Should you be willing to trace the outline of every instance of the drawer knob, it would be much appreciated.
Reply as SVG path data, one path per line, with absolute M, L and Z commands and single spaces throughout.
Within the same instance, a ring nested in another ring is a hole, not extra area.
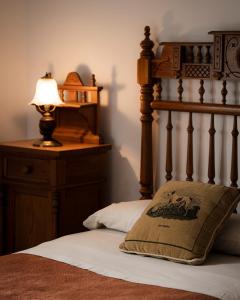
M 24 167 L 23 165 L 22 172 L 23 174 L 27 175 L 32 173 L 33 169 L 34 168 L 30 165 L 25 165 Z

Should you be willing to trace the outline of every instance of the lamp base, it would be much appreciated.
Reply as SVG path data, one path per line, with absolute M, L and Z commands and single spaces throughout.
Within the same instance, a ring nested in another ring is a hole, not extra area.
M 49 140 L 39 139 L 40 140 L 36 140 L 33 142 L 33 146 L 40 147 L 54 147 L 63 146 L 61 145 L 63 144 L 58 141 L 54 139 Z

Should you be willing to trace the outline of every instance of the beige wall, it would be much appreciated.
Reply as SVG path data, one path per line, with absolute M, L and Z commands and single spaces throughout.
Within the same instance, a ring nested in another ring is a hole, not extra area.
M 17 139 L 26 137 L 27 129 L 27 118 L 26 114 L 27 108 L 26 88 L 27 84 L 26 77 L 27 76 L 26 69 L 27 62 L 26 55 L 26 28 L 25 1 L 21 0 L 16 1 L 10 0 L 6 1 L 0 0 L 0 37 L 1 41 L 0 52 L 0 128 L 0 141 Z
M 143 29 L 146 24 L 151 26 L 153 40 L 178 41 L 185 40 L 194 41 L 201 40 L 206 41 L 212 38 L 206 34 L 210 30 L 221 30 L 240 29 L 239 13 L 240 9 L 240 0 L 204 0 L 200 1 L 188 0 L 120 0 L 26 0 L 26 19 L 24 15 L 24 1 L 16 0 L 13 8 L 9 13 L 13 17 L 7 26 L 12 25 L 16 31 L 16 37 L 10 42 L 5 38 L 7 45 L 6 58 L 20 78 L 20 74 L 25 73 L 25 62 L 27 66 L 27 101 L 23 96 L 25 91 L 20 84 L 17 92 L 8 87 L 5 91 L 2 99 L 6 99 L 7 93 L 14 94 L 5 107 L 12 119 L 10 126 L 17 137 L 21 137 L 25 129 L 24 125 L 18 126 L 14 119 L 22 115 L 23 111 L 28 111 L 28 137 L 36 136 L 38 132 L 38 124 L 39 116 L 32 109 L 26 108 L 26 104 L 33 94 L 36 79 L 47 71 L 51 71 L 58 82 L 62 82 L 69 71 L 78 71 L 85 81 L 91 74 L 95 72 L 98 84 L 103 85 L 101 117 L 102 130 L 107 142 L 113 143 L 113 149 L 111 155 L 111 186 L 110 201 L 130 200 L 138 197 L 138 188 L 140 149 L 139 97 L 138 92 L 139 88 L 136 83 L 136 62 L 140 50 L 139 43 L 143 38 Z M 177 162 L 177 177 L 184 177 L 184 167 Z M 196 153 L 201 148 L 203 155 L 206 159 L 207 152 L 206 148 L 196 144 Z M 185 125 L 186 117 L 176 118 L 179 125 Z M 27 39 L 23 45 L 24 35 L 23 24 L 26 20 L 26 27 L 25 31 Z M 5 118 L 6 114 L 2 114 L 1 121 L 3 127 L 6 123 Z M 18 94 L 18 102 L 12 111 L 10 102 L 15 103 Z M 4 1 L 4 6 L 9 11 L 11 5 Z M 163 178 L 163 172 L 156 171 L 157 176 Z M 184 162 L 184 149 L 179 160 Z M 177 134 L 177 140 L 186 138 Z M 24 44 L 27 48 L 27 58 L 25 56 Z M 162 116 L 159 120 L 164 121 L 166 116 Z M 202 124 L 205 120 L 200 120 L 197 125 Z M 8 51 L 13 51 L 15 55 L 10 55 Z M 155 138 L 159 140 L 158 131 Z M 16 11 L 20 11 L 19 19 Z M 160 160 L 162 168 L 164 163 Z M 197 168 L 202 169 L 198 163 Z M 14 62 L 9 58 L 14 57 Z M 205 177 L 203 172 L 200 177 Z

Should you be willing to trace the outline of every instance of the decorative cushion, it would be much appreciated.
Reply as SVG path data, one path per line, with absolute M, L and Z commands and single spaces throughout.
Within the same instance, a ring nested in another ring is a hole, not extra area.
M 125 252 L 153 256 L 190 264 L 200 264 L 204 262 L 216 236 L 223 223 L 228 219 L 235 208 L 239 200 L 239 191 L 233 188 L 196 182 L 169 181 L 159 189 L 151 203 L 150 203 L 132 229 L 127 235 L 124 242 L 120 245 L 120 249 Z
M 145 209 L 153 199 L 148 200 L 138 200 L 130 201 L 126 202 L 114 203 L 96 212 L 88 217 L 83 223 L 84 226 L 89 229 L 95 229 L 103 227 L 120 231 L 127 232 L 131 229 L 133 225 L 139 218 Z
M 220 252 L 225 254 L 238 255 L 240 256 L 240 215 L 235 213 L 231 215 L 231 216 L 224 226 L 223 230 L 221 232 L 216 239 L 213 246 L 213 250 L 216 251 Z

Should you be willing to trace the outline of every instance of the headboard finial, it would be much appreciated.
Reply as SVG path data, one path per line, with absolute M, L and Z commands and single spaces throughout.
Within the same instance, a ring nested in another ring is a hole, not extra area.
M 150 27 L 149 26 L 145 26 L 144 31 L 145 31 L 144 35 L 145 33 L 145 36 L 149 38 L 150 34 Z
M 153 41 L 149 38 L 150 36 L 150 28 L 149 26 L 145 26 L 144 32 L 145 38 L 140 44 L 143 50 L 142 51 L 141 50 L 140 57 L 144 57 L 149 58 L 149 59 L 154 57 L 154 53 L 153 53 L 152 49 L 154 45 Z

